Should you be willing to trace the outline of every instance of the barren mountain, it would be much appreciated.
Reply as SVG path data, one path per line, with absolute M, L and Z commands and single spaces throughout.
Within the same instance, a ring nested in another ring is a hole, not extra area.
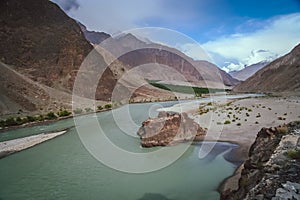
M 256 72 L 271 62 L 265 61 L 263 61 L 249 66 L 247 66 L 243 69 L 238 71 L 234 71 L 229 73 L 232 77 L 239 80 L 244 81 L 248 78 L 255 74 Z
M 23 116 L 29 115 L 33 113 L 38 114 L 42 113 L 46 113 L 52 110 L 67 109 L 71 109 L 71 95 L 67 93 L 44 85 L 32 80 L 16 71 L 9 66 L 0 62 L 0 112 L 3 117 L 11 115 L 16 116 L 16 115 Z
M 126 65 L 127 69 L 131 69 L 139 67 L 134 71 L 144 78 L 152 80 L 158 80 L 175 84 L 188 84 L 187 81 L 193 85 L 204 87 L 223 88 L 224 86 L 232 86 L 237 84 L 240 82 L 233 78 L 228 74 L 220 69 L 215 65 L 206 61 L 196 61 L 186 55 L 178 50 L 164 45 L 154 43 L 150 41 L 146 42 L 139 39 L 132 34 L 128 33 L 119 36 L 115 38 L 109 37 L 99 45 L 107 50 Z M 94 37 L 101 33 L 93 32 Z M 87 37 L 90 42 L 94 42 L 91 40 Z
M 11 114 L 19 111 L 34 112 L 49 110 L 53 110 L 65 107 L 70 108 L 73 86 L 80 67 L 85 59 L 91 52 L 93 47 L 86 39 L 82 31 L 77 22 L 69 17 L 55 4 L 47 0 L 2 0 L 0 4 L 0 52 L 1 70 L 0 77 L 1 83 L 1 114 Z M 91 86 L 96 84 L 96 91 L 93 97 L 99 100 L 110 101 L 112 93 L 119 79 L 126 71 L 122 62 L 115 62 L 108 67 L 103 56 L 98 51 L 92 51 L 92 58 L 84 63 L 88 66 L 87 70 L 81 73 L 83 78 L 81 84 L 77 85 L 77 91 L 80 91 L 80 95 L 91 98 L 90 92 Z M 138 88 L 148 82 L 138 77 L 136 81 L 131 80 L 123 81 L 119 85 L 120 96 L 131 94 L 129 87 Z M 140 88 L 134 95 L 138 96 L 145 92 L 146 96 L 154 96 L 161 93 L 162 97 L 170 97 L 169 93 L 150 86 Z M 100 69 L 105 69 L 102 75 L 96 82 L 92 83 L 91 80 Z
M 300 92 L 300 45 L 297 45 L 291 52 L 284 56 L 277 59 L 266 66 L 257 72 L 251 77 L 241 84 L 234 88 L 234 91 L 241 92 L 296 92 Z
M 95 44 L 99 44 L 105 40 L 111 37 L 109 34 L 103 32 L 89 31 L 86 27 L 86 26 L 79 22 L 77 22 L 79 25 L 81 29 L 84 34 L 85 37 L 90 43 Z
M 12 66 L 16 67 L 16 70 L 36 81 L 47 85 L 53 87 L 71 92 L 73 79 L 75 74 L 86 55 L 92 50 L 92 46 L 85 39 L 79 27 L 75 21 L 67 16 L 57 5 L 47 0 L 4 0 L 0 2 L 1 13 L 0 14 L 0 49 L 1 61 Z

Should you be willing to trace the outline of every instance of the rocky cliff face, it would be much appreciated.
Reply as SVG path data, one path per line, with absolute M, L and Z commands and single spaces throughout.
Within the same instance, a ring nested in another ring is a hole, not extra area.
M 234 88 L 234 91 L 239 92 L 294 92 L 299 93 L 300 91 L 300 49 L 300 45 L 297 45 L 291 52 L 284 56 L 275 60 L 258 71 L 244 82 Z
M 249 153 L 249 159 L 244 163 L 244 167 L 239 183 L 239 190 L 232 192 L 228 191 L 223 193 L 221 199 L 227 200 L 240 199 L 270 199 L 274 200 L 285 199 L 300 199 L 300 122 L 293 122 L 289 124 L 274 128 L 263 128 L 258 134 L 255 142 L 251 147 Z
M 149 119 L 142 123 L 142 127 L 138 130 L 138 134 L 141 139 L 141 145 L 144 147 L 165 146 L 185 141 L 192 141 L 197 135 L 198 139 L 201 137 L 203 138 L 206 134 L 206 130 L 202 128 L 193 120 L 188 117 L 186 113 L 174 113 L 160 112 L 157 118 Z

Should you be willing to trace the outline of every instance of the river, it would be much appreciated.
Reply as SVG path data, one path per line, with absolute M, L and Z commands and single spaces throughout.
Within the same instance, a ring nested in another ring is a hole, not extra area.
M 93 200 L 106 199 L 113 200 L 151 200 L 182 200 L 186 199 L 193 200 L 199 199 L 212 200 L 219 199 L 218 186 L 223 180 L 234 172 L 236 166 L 224 159 L 223 154 L 229 150 L 238 146 L 228 143 L 218 143 L 210 153 L 204 159 L 199 159 L 198 154 L 202 143 L 189 146 L 186 152 L 172 164 L 154 172 L 134 174 L 119 171 L 106 166 L 92 156 L 82 143 L 74 125 L 74 120 L 70 118 L 45 125 L 21 128 L 0 133 L 0 141 L 7 140 L 50 131 L 55 131 L 69 128 L 66 134 L 31 148 L 4 158 L 0 160 L 0 200 L 23 199 L 88 199 Z M 140 139 L 134 136 L 140 124 L 149 117 L 157 115 L 156 109 L 160 107 L 169 107 L 177 102 L 164 102 L 162 103 L 130 104 L 129 108 L 132 119 L 137 125 L 126 128 L 132 131 L 133 135 L 124 134 L 119 126 L 122 121 L 116 124 L 113 119 L 112 111 L 97 113 L 96 116 L 102 128 L 108 133 L 107 137 L 119 146 L 133 152 L 141 152 L 145 153 L 157 150 L 140 148 Z M 96 117 L 92 115 L 79 116 L 80 121 L 88 120 Z M 94 127 L 89 125 L 85 128 L 90 131 L 90 135 L 96 134 Z M 165 147 L 171 149 L 176 147 Z M 119 108 L 120 111 L 125 108 Z

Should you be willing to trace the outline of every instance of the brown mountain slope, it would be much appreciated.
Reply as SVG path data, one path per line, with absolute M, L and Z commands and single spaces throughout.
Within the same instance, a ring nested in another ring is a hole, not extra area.
M 2 62 L 16 67 L 18 71 L 41 83 L 64 90 L 72 90 L 72 78 L 87 54 L 92 50 L 92 46 L 88 43 L 82 34 L 80 28 L 74 20 L 70 18 L 55 4 L 47 0 L 2 0 L 0 4 L 0 58 Z
M 111 36 L 99 45 L 106 49 L 114 55 L 121 61 L 126 64 L 127 69 L 131 69 L 141 65 L 148 64 L 135 72 L 146 79 L 159 80 L 176 84 L 186 81 L 190 82 L 195 85 L 206 87 L 217 87 L 232 86 L 237 84 L 240 82 L 233 78 L 228 74 L 220 69 L 215 65 L 206 61 L 196 61 L 186 55 L 178 50 L 167 46 L 150 42 L 146 42 L 142 41 L 130 33 L 113 38 Z M 96 38 L 101 33 L 93 32 L 88 32 Z M 169 66 L 171 68 L 167 69 L 159 65 Z M 93 42 L 90 38 L 86 36 L 89 41 Z
M 92 45 L 86 40 L 77 22 L 70 18 L 55 4 L 47 0 L 2 0 L 0 4 L 0 59 L 1 63 L 0 68 L 1 93 L 0 98 L 0 114 L 13 114 L 21 110 L 25 112 L 38 112 L 55 111 L 61 108 L 70 108 L 74 82 L 77 76 L 79 69 L 86 57 L 93 49 Z M 87 71 L 84 72 L 84 79 L 78 86 L 81 95 L 99 100 L 110 101 L 112 92 L 118 80 L 125 72 L 123 63 L 116 62 L 106 69 L 106 63 L 102 55 L 93 50 L 93 59 L 87 61 L 88 65 Z M 136 92 L 136 96 L 143 96 L 144 91 L 146 96 L 156 96 L 160 93 L 165 97 L 171 95 L 149 86 Z M 140 81 L 135 81 L 129 80 L 119 87 L 121 96 L 129 93 L 127 86 L 133 86 L 136 88 L 140 85 L 146 84 L 146 80 L 138 79 Z M 91 83 L 91 77 L 87 75 L 95 74 L 100 68 L 105 70 L 99 81 Z M 92 97 L 89 86 L 97 84 L 96 92 Z
M 48 86 L 72 94 L 73 86 L 78 70 L 86 57 L 93 49 L 92 45 L 86 40 L 77 22 L 69 17 L 55 4 L 47 0 L 5 0 L 0 2 L 0 39 L 0 57 L 1 61 L 15 68 L 20 73 L 40 83 Z M 103 74 L 100 81 L 95 95 L 97 99 L 109 101 L 114 86 L 117 81 L 116 75 L 108 67 Z M 98 62 L 89 68 L 91 74 L 97 68 L 106 68 L 106 63 L 103 57 L 95 51 L 94 59 Z M 84 92 L 86 87 L 83 83 L 82 87 Z
M 85 37 L 90 43 L 95 44 L 99 44 L 105 40 L 111 37 L 109 34 L 103 32 L 99 32 L 91 31 L 87 30 L 86 26 L 79 22 L 77 22 L 79 25 L 81 29 L 85 36 Z
M 263 61 L 246 67 L 243 69 L 238 71 L 234 71 L 229 73 L 232 77 L 238 80 L 244 81 L 253 75 L 259 70 L 263 68 L 265 66 L 271 62 L 265 61 Z
M 296 92 L 296 93 L 300 92 L 300 45 L 297 45 L 291 52 L 284 56 L 275 60 L 257 72 L 252 76 L 238 86 L 234 88 L 234 91 L 239 92 Z
M 65 92 L 57 90 L 47 86 L 40 84 L 17 72 L 9 66 L 0 62 L 0 112 L 3 117 L 13 115 L 25 116 L 34 113 L 46 113 L 52 110 L 59 110 L 60 108 L 71 109 L 71 95 Z

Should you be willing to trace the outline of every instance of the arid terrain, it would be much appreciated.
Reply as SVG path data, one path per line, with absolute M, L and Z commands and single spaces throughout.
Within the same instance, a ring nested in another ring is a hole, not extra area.
M 193 1 L 182 4 L 175 0 L 171 4 L 166 1 L 162 4 L 155 2 L 143 10 L 138 2 L 109 6 L 111 2 L 94 1 L 101 7 L 89 7 L 90 2 L 77 0 L 0 0 L 0 178 L 0 199 L 141 199 L 219 199 L 300 199 L 299 171 L 300 167 L 300 46 L 299 27 L 300 13 L 295 13 L 295 5 L 267 16 L 259 14 L 273 11 L 268 5 L 258 8 L 254 0 L 252 12 L 243 11 L 226 19 L 227 14 L 241 9 L 227 5 L 220 13 L 220 7 L 199 1 L 195 6 Z M 174 162 L 162 167 L 156 165 L 173 157 L 175 146 L 187 141 L 187 150 Z M 116 151 L 107 148 L 103 135 L 114 146 L 118 147 Z M 114 114 L 125 108 L 132 109 L 118 115 L 120 121 L 115 121 Z M 156 20 L 156 27 L 172 21 L 166 28 L 150 28 Z M 167 155 L 155 154 L 157 149 L 167 150 Z M 96 15 L 91 18 L 80 18 L 97 10 Z M 209 17 L 204 15 L 215 8 L 219 10 Z M 173 15 L 166 12 L 170 7 L 177 12 Z M 99 146 L 106 149 L 93 153 Z M 194 12 L 184 11 L 194 8 L 200 9 Z M 128 165 L 133 167 L 137 171 L 127 170 Z M 122 12 L 130 4 L 129 12 Z M 113 29 L 106 26 L 119 24 Z M 129 157 L 124 156 L 123 152 L 130 153 Z M 140 156 L 138 161 L 134 160 L 136 155 Z M 125 28 L 135 28 L 126 32 Z M 16 152 L 20 153 L 3 158 Z M 95 140 L 101 134 L 100 141 Z M 86 144 L 82 136 L 88 139 Z M 218 21 L 213 21 L 218 14 Z M 175 9 L 179 4 L 180 10 Z

